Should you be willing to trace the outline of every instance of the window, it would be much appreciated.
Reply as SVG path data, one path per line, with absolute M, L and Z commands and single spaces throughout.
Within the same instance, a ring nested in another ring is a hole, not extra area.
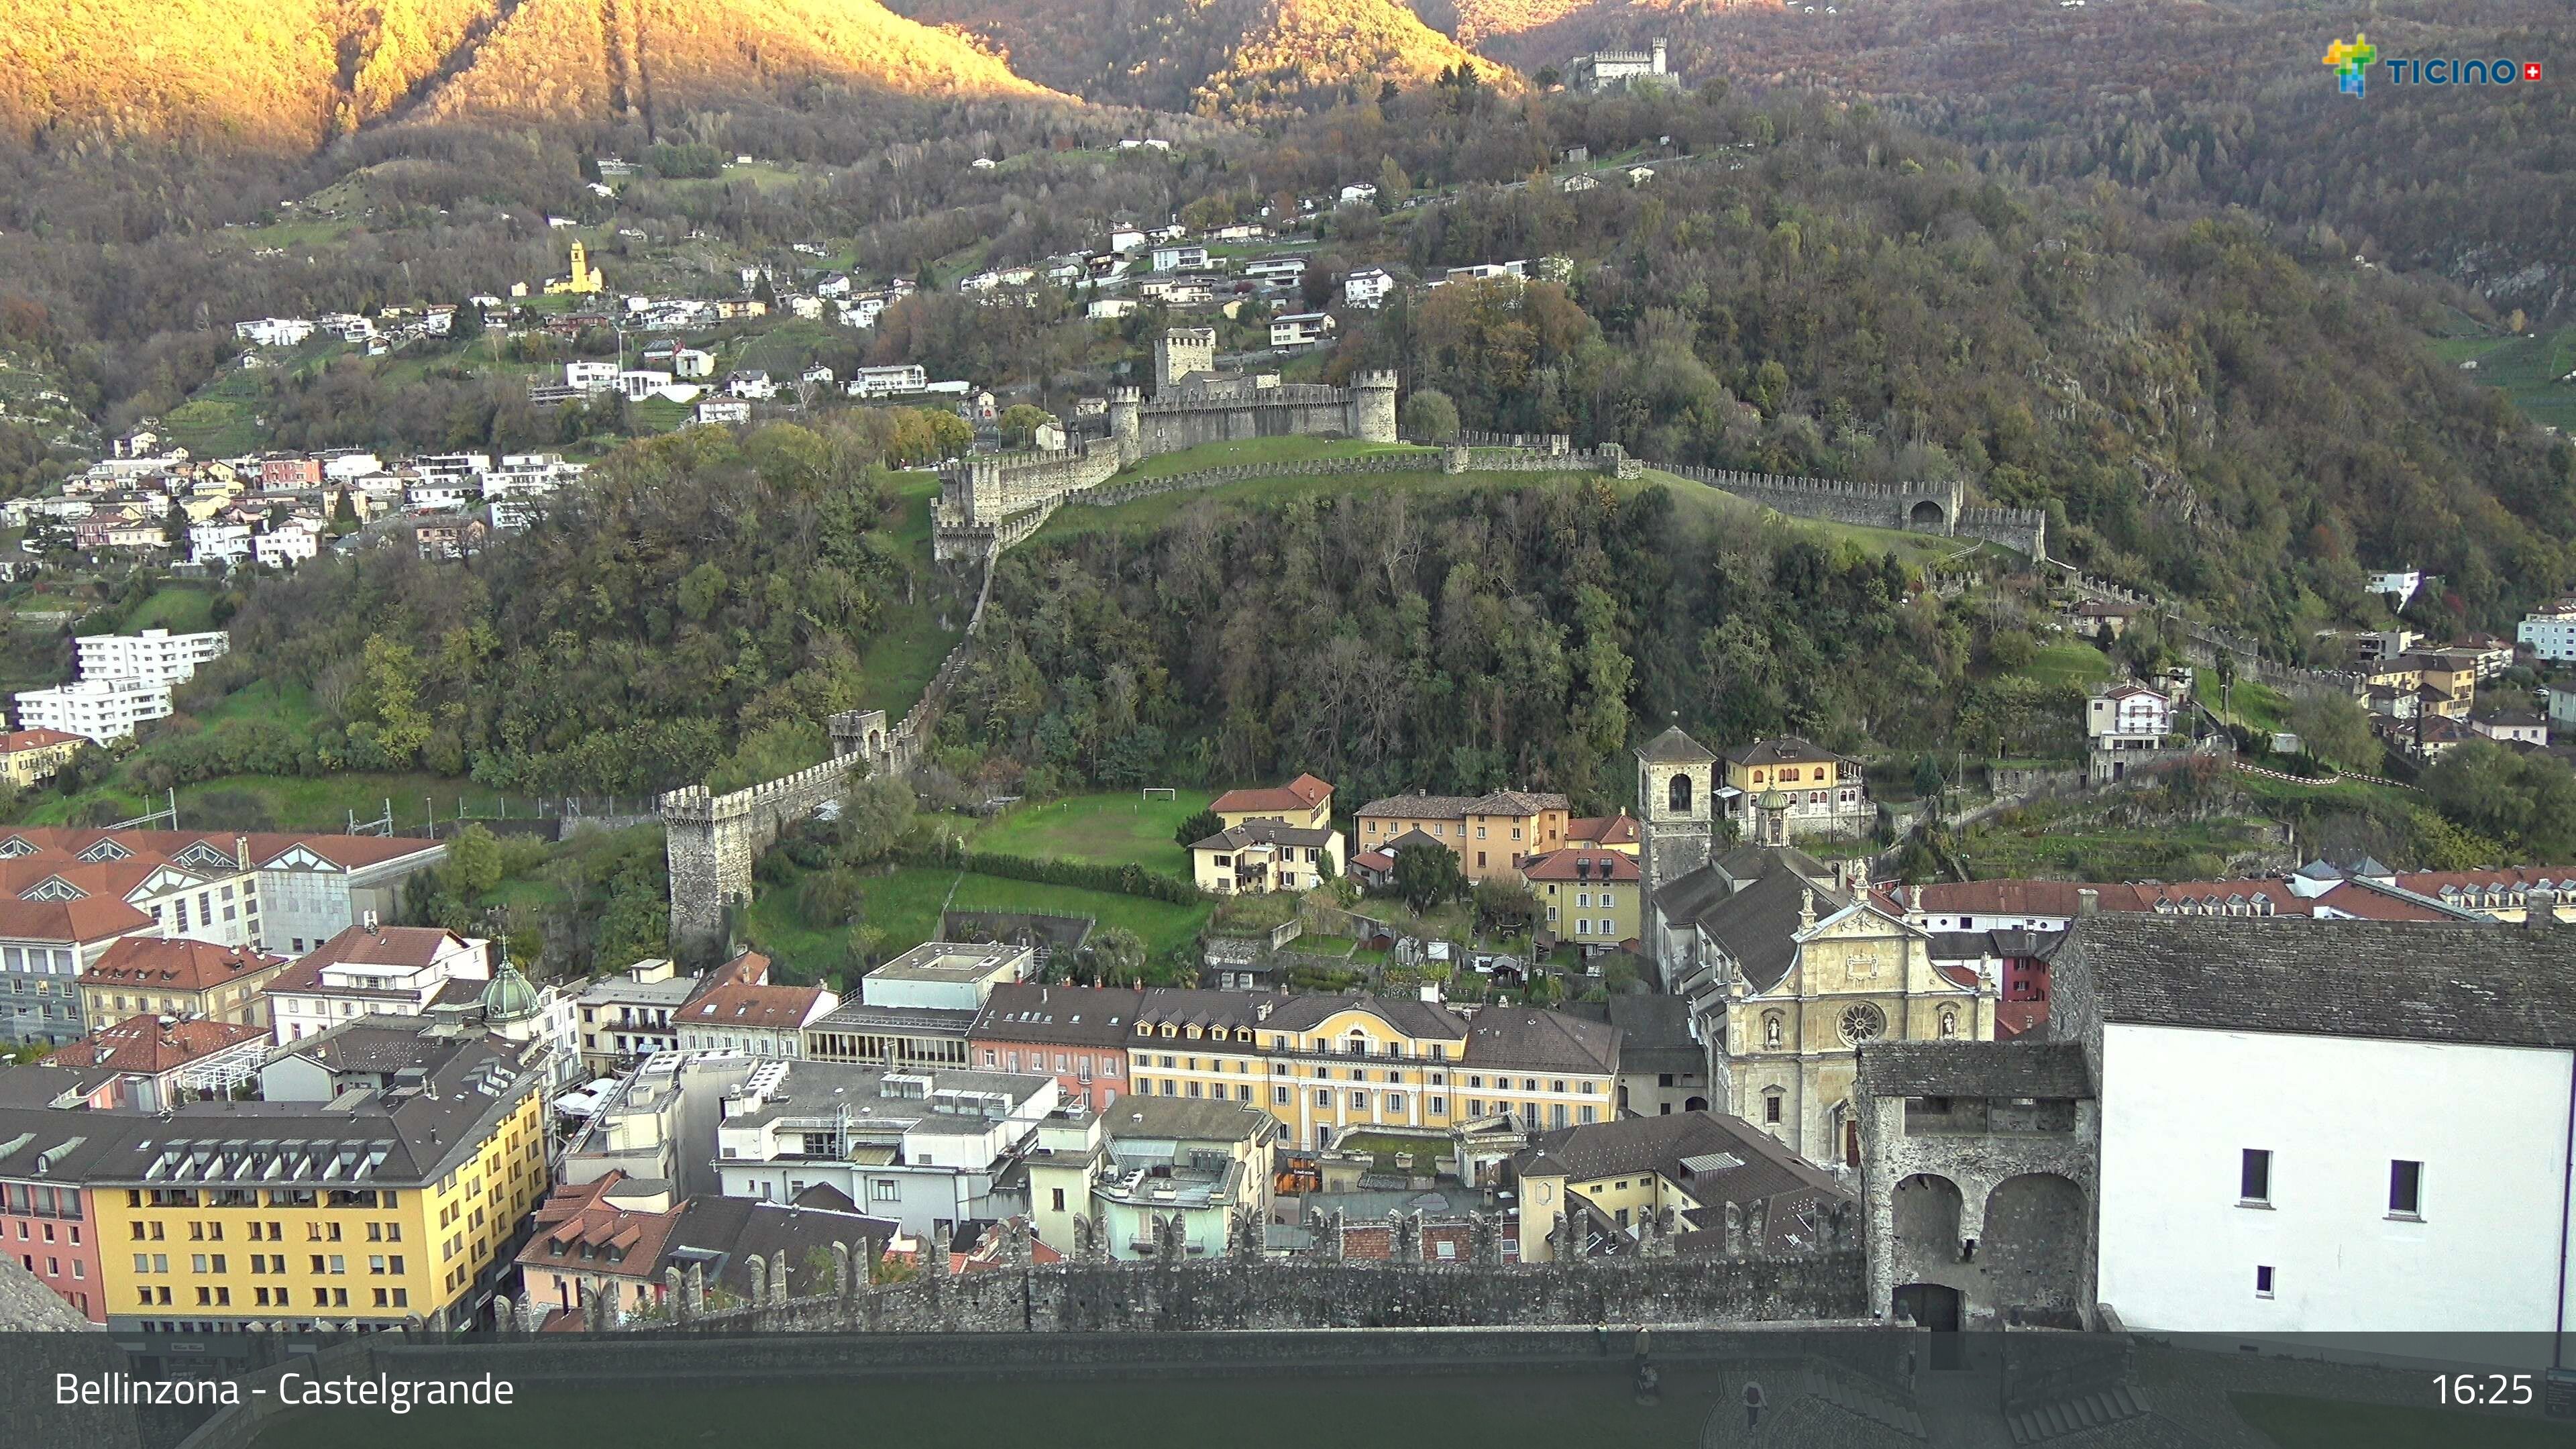
M 1330 1107 L 1332 1100 L 1331 1089 L 1318 1087 L 1315 1091 L 1315 1105 L 1319 1107 Z
M 889 1202 L 900 1200 L 900 1189 L 898 1179 L 873 1179 L 871 1187 L 871 1200 Z
M 1447 1111 L 1445 1097 L 1434 1096 L 1427 1099 L 1427 1111 L 1434 1116 L 1444 1116 Z
M 2272 1153 L 2266 1149 L 2243 1149 L 2241 1156 L 2240 1181 L 2240 1205 L 2270 1206 L 2270 1174 Z
M 2423 1165 L 2420 1161 L 2393 1160 L 2391 1164 L 2388 1211 L 2391 1217 L 2421 1220 L 2421 1186 Z
M 2275 1297 L 2275 1269 L 2269 1265 L 2258 1265 L 2255 1270 L 2255 1293 L 2258 1298 L 2269 1299 Z
M 1764 1093 L 1764 1120 L 1766 1124 L 1779 1124 L 1782 1120 L 1782 1095 L 1776 1088 Z

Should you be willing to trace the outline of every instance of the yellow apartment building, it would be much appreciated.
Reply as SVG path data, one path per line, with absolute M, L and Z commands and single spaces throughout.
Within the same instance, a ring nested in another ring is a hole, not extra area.
M 1209 807 L 1229 829 L 1254 820 L 1272 820 L 1297 828 L 1317 830 L 1330 829 L 1334 786 L 1309 774 L 1302 774 L 1281 787 L 1229 790 L 1215 799 Z
M 1354 849 L 1362 852 L 1380 850 L 1413 829 L 1460 854 L 1462 873 L 1471 881 L 1516 879 L 1519 864 L 1529 855 L 1551 853 L 1568 843 L 1570 804 L 1564 795 L 1518 791 L 1500 791 L 1477 797 L 1408 794 L 1372 801 L 1357 813 Z
M 1616 851 L 1577 845 L 1529 860 L 1519 873 L 1538 904 L 1540 932 L 1544 938 L 1588 948 L 1609 948 L 1641 939 L 1640 865 L 1636 857 Z
M 0 781 L 22 790 L 49 779 L 88 742 L 81 736 L 58 730 L 39 728 L 11 732 L 0 736 Z
M 1280 1122 L 1283 1140 L 1300 1147 L 1328 1147 L 1354 1129 L 1446 1129 L 1479 1118 L 1509 1114 L 1536 1128 L 1605 1121 L 1616 1115 L 1618 1032 L 1607 1025 L 1526 1007 L 1486 1007 L 1470 1018 L 1439 1004 L 1400 999 L 1167 989 L 1131 995 L 1133 1031 L 1128 1043 L 1130 1090 L 1138 1095 L 1226 1100 L 1260 1106 Z
M 391 1327 L 444 1314 L 450 1322 L 471 1322 L 510 1265 L 517 1234 L 548 1188 L 541 1062 L 510 1043 L 478 1037 L 431 1066 L 395 1074 L 392 1086 L 329 1102 L 208 1102 L 134 1124 L 135 1150 L 119 1154 L 93 1183 L 110 1331 L 229 1332 L 251 1325 Z

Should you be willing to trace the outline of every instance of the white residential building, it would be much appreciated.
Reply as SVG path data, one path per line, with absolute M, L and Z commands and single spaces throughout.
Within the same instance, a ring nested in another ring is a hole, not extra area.
M 1103 298 L 1089 302 L 1086 309 L 1086 320 L 1115 320 L 1132 315 L 1139 307 L 1137 300 L 1129 298 Z
M 849 396 L 861 398 L 877 397 L 922 392 L 928 387 L 926 370 L 917 364 L 890 366 L 861 367 L 854 370 L 845 388 Z
M 1273 319 L 1270 325 L 1270 344 L 1273 349 L 1305 348 L 1319 345 L 1328 340 L 1337 327 L 1329 313 L 1313 312 L 1286 315 Z
M 1370 268 L 1346 274 L 1343 285 L 1345 303 L 1351 307 L 1373 309 L 1380 307 L 1385 296 L 1394 289 L 1395 279 L 1382 268 Z
M 1294 279 L 1302 277 L 1308 263 L 1302 258 L 1269 258 L 1247 264 L 1244 269 L 1245 276 L 1258 280 Z
M 283 347 L 299 345 L 310 338 L 316 329 L 314 321 L 298 318 L 266 318 L 235 323 L 236 338 L 261 346 Z
M 701 425 L 724 425 L 749 423 L 752 408 L 748 401 L 737 400 L 702 401 L 696 405 L 695 422 Z
M 2550 661 L 2576 661 L 2576 599 L 2567 597 L 2527 616 L 2518 626 L 2516 638 L 2519 645 L 2530 648 L 2539 659 Z
M 630 401 L 642 401 L 653 396 L 659 391 L 672 385 L 674 378 L 670 372 L 652 369 L 629 369 L 617 373 L 616 389 Z
M 2374 595 L 2394 597 L 2393 607 L 2402 610 L 2422 586 L 2425 578 L 2420 570 L 2391 570 L 2376 572 L 2368 575 L 2365 582 L 2365 590 Z
M 1373 183 L 1356 183 L 1342 186 L 1338 194 L 1339 204 L 1373 204 L 1378 195 L 1378 189 Z
M 617 387 L 621 368 L 616 362 L 602 360 L 577 360 L 564 363 L 564 385 L 593 392 L 610 390 Z
M 1205 246 L 1189 245 L 1173 245 L 1154 248 L 1151 258 L 1151 269 L 1158 272 L 1204 269 L 1209 265 L 1209 254 Z
M 1107 249 L 1114 253 L 1124 253 L 1143 246 L 1146 240 L 1143 231 L 1130 227 L 1112 229 L 1108 236 Z
M 210 521 L 189 525 L 189 537 L 192 559 L 199 564 L 218 562 L 230 565 L 251 557 L 253 550 L 250 524 Z
M 419 1017 L 440 1006 L 460 1008 L 476 1000 L 492 975 L 487 943 L 438 928 L 382 926 L 371 913 L 367 919 L 330 937 L 270 981 L 267 987 L 273 1036 L 280 1045 L 320 1032 L 337 1023 L 368 1015 Z
M 671 359 L 672 370 L 676 377 L 684 379 L 703 379 L 713 375 L 714 355 L 700 349 L 682 347 L 674 350 Z
M 828 1184 L 849 1197 L 871 1216 L 898 1220 L 908 1233 L 927 1234 L 939 1225 L 1027 1212 L 1025 1192 L 997 1192 L 996 1184 L 1058 1106 L 1059 1092 L 1055 1077 L 952 1070 L 909 1072 L 843 1063 L 773 1061 L 760 1066 L 723 1100 L 713 1157 L 726 1196 L 786 1202 L 810 1186 Z
M 84 680 L 47 689 L 21 692 L 16 695 L 20 729 L 53 729 L 79 735 L 101 744 L 131 736 L 139 723 L 166 718 L 172 714 L 171 685 L 140 680 Z
M 132 635 L 103 635 L 82 637 L 75 640 L 79 676 L 85 680 L 128 679 L 165 684 L 179 683 L 193 676 L 198 667 L 224 655 L 229 649 L 228 635 L 222 631 L 173 634 L 165 629 L 148 629 Z
M 260 565 L 276 568 L 288 568 L 319 556 L 319 529 L 302 522 L 292 522 L 268 532 L 256 535 L 253 540 L 254 558 Z
M 2098 1300 L 2136 1331 L 2287 1334 L 2319 1331 L 2526 1334 L 2543 1346 L 2576 1308 L 2576 1279 L 2566 1274 L 2576 1181 L 2567 1153 L 2576 1086 L 2576 944 L 2555 927 L 2117 916 L 2082 921 L 2053 963 L 2051 1038 L 2081 1042 L 2100 1098 L 2098 1180 L 2093 1192 Z

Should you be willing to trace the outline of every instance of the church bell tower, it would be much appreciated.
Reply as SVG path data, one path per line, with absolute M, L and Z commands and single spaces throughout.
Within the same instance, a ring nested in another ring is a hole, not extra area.
M 1714 842 L 1714 779 L 1717 756 L 1674 725 L 1635 752 L 1638 765 L 1638 814 L 1641 826 L 1641 890 L 1649 902 L 1659 888 L 1709 862 Z

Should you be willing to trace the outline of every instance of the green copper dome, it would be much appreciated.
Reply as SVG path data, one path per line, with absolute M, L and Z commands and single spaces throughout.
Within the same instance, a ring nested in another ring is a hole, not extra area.
M 481 993 L 480 1004 L 487 1020 L 493 1022 L 515 1022 L 533 1017 L 541 1009 L 538 991 L 517 968 L 505 960 L 498 973 Z

